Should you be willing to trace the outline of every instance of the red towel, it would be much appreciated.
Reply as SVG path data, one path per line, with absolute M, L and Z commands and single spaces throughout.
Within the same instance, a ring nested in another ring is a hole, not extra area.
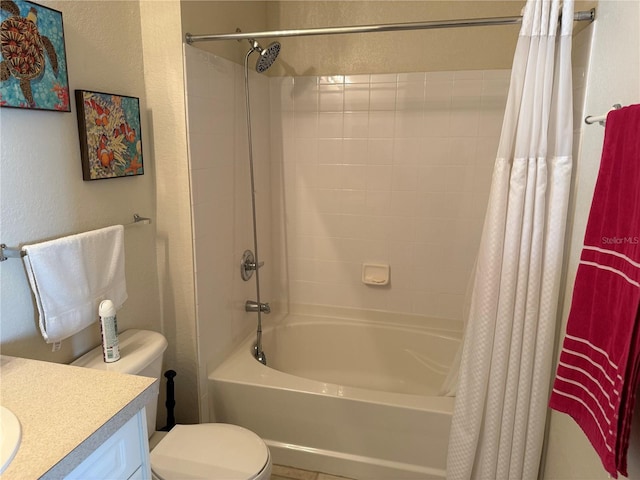
M 606 471 L 617 479 L 618 472 L 627 476 L 627 454 L 632 413 L 640 366 L 640 334 L 639 330 L 640 282 L 640 105 L 633 105 L 610 113 L 607 117 L 602 157 L 584 241 L 584 245 L 576 277 L 567 328 L 550 402 L 550 408 L 569 414 L 582 429 L 600 457 Z

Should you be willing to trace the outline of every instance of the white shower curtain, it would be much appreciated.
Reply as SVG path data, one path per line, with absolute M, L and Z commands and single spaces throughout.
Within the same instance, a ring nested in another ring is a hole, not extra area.
M 544 431 L 552 361 L 566 217 L 571 175 L 572 119 L 571 46 L 573 1 L 545 0 L 528 0 L 515 54 L 510 88 L 477 264 L 461 362 L 447 461 L 447 479 L 536 479 L 538 474 Z M 557 25 L 561 9 L 562 25 Z

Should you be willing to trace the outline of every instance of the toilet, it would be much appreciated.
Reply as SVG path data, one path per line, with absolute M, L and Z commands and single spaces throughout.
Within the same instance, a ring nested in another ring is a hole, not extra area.
M 267 446 L 258 435 L 240 426 L 216 423 L 205 423 L 192 425 L 177 425 L 160 440 L 150 453 L 151 468 L 153 478 L 159 480 L 173 480 L 189 478 L 236 480 L 269 480 L 271 472 L 271 457 Z M 121 359 L 116 362 L 104 363 L 100 345 L 74 361 L 71 365 L 156 378 L 160 378 L 162 366 L 162 357 L 167 345 L 165 337 L 158 332 L 131 329 L 123 332 L 118 336 Z M 157 398 L 145 406 L 149 438 L 162 433 L 154 432 L 157 408 Z

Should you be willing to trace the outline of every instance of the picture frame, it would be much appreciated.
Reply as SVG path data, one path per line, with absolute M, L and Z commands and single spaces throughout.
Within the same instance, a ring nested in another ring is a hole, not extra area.
M 2 0 L 0 11 L 0 49 L 1 53 L 0 78 L 0 107 L 67 112 L 71 112 L 70 103 L 68 74 L 62 12 L 25 0 Z
M 139 99 L 135 97 L 83 90 L 75 90 L 75 94 L 83 176 L 83 180 L 88 181 L 140 175 L 144 175 L 142 147 Z

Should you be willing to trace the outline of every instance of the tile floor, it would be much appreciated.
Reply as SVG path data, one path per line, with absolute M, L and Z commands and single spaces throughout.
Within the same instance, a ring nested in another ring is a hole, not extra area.
M 351 480 L 344 477 L 337 476 L 326 474 L 324 473 L 298 469 L 286 466 L 278 465 L 273 465 L 272 469 L 271 480 Z

